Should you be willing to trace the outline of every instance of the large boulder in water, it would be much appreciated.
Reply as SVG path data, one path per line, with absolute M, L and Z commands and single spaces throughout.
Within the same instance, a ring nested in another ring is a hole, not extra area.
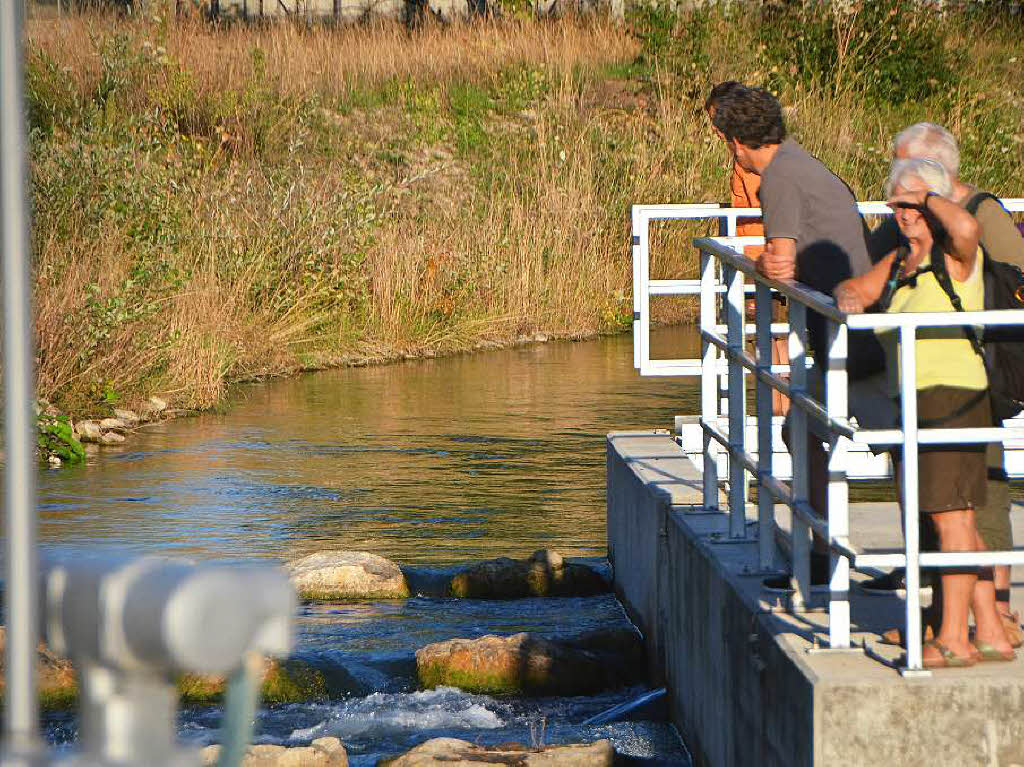
M 262 703 L 280 703 L 338 698 L 353 692 L 364 692 L 361 685 L 341 667 L 328 667 L 298 658 L 282 660 L 268 658 L 263 661 L 260 694 Z M 202 705 L 219 702 L 223 697 L 227 684 L 227 677 L 216 675 L 182 674 L 178 680 L 179 693 L 183 704 Z
M 626 660 L 601 649 L 590 649 L 578 641 L 556 641 L 520 633 L 505 637 L 489 635 L 476 639 L 454 639 L 425 646 L 416 652 L 417 672 L 421 686 L 428 688 L 443 685 L 453 686 L 469 692 L 489 694 L 538 695 L 584 695 L 628 684 L 643 675 L 643 661 Z
M 57 656 L 45 643 L 40 642 L 37 648 L 36 659 L 38 693 L 41 707 L 45 710 L 71 708 L 77 697 L 77 685 L 71 661 Z M 0 701 L 5 693 L 6 681 L 5 655 L 6 639 L 6 626 L 0 626 Z
M 378 767 L 471 767 L 484 764 L 496 764 L 515 765 L 519 767 L 610 767 L 614 764 L 615 753 L 610 741 L 606 739 L 589 744 L 566 745 L 532 749 L 514 745 L 485 748 L 465 741 L 452 738 L 436 738 L 423 743 L 405 754 L 394 759 L 381 761 Z
M 475 564 L 456 575 L 452 581 L 452 593 L 459 597 L 485 599 L 512 599 L 530 597 L 571 596 L 588 596 L 607 592 L 610 588 L 608 582 L 594 569 L 582 564 L 565 562 L 561 555 L 551 550 L 540 550 L 524 560 L 513 559 L 504 557 Z
M 407 582 L 400 568 L 389 560 L 369 552 L 331 551 L 312 554 L 287 565 L 291 580 L 300 598 L 315 601 L 406 598 L 410 595 Z

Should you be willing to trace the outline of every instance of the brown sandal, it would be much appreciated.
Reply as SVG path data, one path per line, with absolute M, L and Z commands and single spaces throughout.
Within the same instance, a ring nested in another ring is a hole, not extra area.
M 1020 616 L 1018 612 L 1005 613 L 1000 611 L 1000 616 L 1007 639 L 1013 648 L 1021 647 L 1024 642 L 1024 634 L 1021 627 Z

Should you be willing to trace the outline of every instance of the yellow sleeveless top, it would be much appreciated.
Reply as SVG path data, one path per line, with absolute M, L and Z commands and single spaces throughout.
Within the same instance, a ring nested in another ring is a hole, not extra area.
M 956 327 L 918 328 L 916 335 L 917 377 L 916 385 L 919 390 L 941 385 L 981 391 L 989 386 L 982 358 L 974 350 L 963 329 Z M 888 312 L 895 313 L 954 311 L 952 303 L 931 271 L 918 276 L 916 286 L 904 285 L 894 293 Z M 979 246 L 976 262 L 972 273 L 964 283 L 951 278 L 952 284 L 966 311 L 982 311 L 984 306 L 983 253 Z M 899 396 L 899 358 L 898 330 L 878 329 L 877 334 L 885 351 L 890 397 Z M 931 262 L 930 253 L 922 262 L 919 268 L 927 267 Z

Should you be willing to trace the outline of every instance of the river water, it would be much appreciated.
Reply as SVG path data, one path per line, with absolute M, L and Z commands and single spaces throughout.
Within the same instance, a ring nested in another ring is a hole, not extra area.
M 604 436 L 609 431 L 672 426 L 672 415 L 697 412 L 696 385 L 675 379 L 641 379 L 632 368 L 632 343 L 627 335 L 577 343 L 561 342 L 379 367 L 344 369 L 238 388 L 226 412 L 164 422 L 139 431 L 124 447 L 106 448 L 83 466 L 45 472 L 41 481 L 40 535 L 45 548 L 67 554 L 104 549 L 235 561 L 288 560 L 322 549 L 369 550 L 430 574 L 448 573 L 461 564 L 495 556 L 524 556 L 541 547 L 598 561 L 605 555 Z M 651 764 L 689 764 L 675 731 L 663 721 L 633 721 L 586 728 L 581 721 L 641 691 L 643 687 L 582 698 L 500 699 L 453 690 L 417 691 L 413 653 L 419 646 L 444 639 L 529 631 L 556 637 L 627 621 L 613 596 L 497 602 L 416 597 L 403 601 L 302 606 L 297 623 L 297 654 L 324 657 L 345 667 L 355 681 L 351 695 L 339 701 L 264 707 L 257 721 L 258 742 L 300 745 L 327 734 L 341 737 L 358 767 L 440 735 L 491 744 L 509 741 L 557 743 L 611 737 L 620 752 Z M 201 744 L 218 741 L 219 709 L 192 709 L 182 713 L 181 736 Z M 693 329 L 662 329 L 652 339 L 653 356 L 696 356 Z M 55 716 L 47 724 L 51 740 L 68 744 L 76 735 L 73 717 Z

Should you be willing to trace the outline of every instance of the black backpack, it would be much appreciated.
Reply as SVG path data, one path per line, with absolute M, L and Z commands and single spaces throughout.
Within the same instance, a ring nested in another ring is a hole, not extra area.
M 1024 409 L 1024 325 L 986 327 L 980 339 L 975 326 L 965 326 L 964 331 L 975 350 L 985 361 L 994 421 L 998 424 L 1002 420 L 1014 417 Z M 984 309 L 989 310 L 1024 309 L 1024 272 L 1015 265 L 998 259 L 999 254 L 991 254 L 984 250 Z M 923 272 L 932 271 L 956 311 L 965 312 L 946 268 L 944 255 L 936 237 L 930 265 L 905 278 L 895 279 L 908 252 L 905 247 L 901 247 L 893 264 L 887 291 L 890 298 L 896 288 L 913 280 Z M 1000 200 L 990 193 L 979 193 L 969 200 L 965 207 L 973 216 L 984 199 Z

